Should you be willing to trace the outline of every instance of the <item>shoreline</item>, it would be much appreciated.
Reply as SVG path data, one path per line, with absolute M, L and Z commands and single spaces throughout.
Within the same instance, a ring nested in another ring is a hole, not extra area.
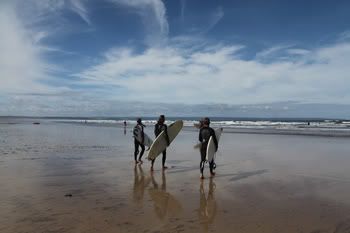
M 328 128 L 310 128 L 286 129 L 282 129 L 260 128 L 245 128 L 235 127 L 215 126 L 211 126 L 214 128 L 219 128 L 219 127 L 224 129 L 224 133 L 245 134 L 251 134 L 274 135 L 285 135 L 306 136 L 333 137 L 350 138 L 350 128 L 346 129 Z M 88 123 L 74 122 L 76 123 L 68 122 L 55 122 L 62 124 L 71 124 L 85 126 L 105 127 L 120 128 L 125 128 L 121 123 L 119 124 Z M 193 131 L 197 132 L 199 130 L 192 126 L 183 126 L 183 130 L 189 131 Z M 128 125 L 125 129 L 131 129 L 133 126 Z M 146 128 L 154 127 L 152 125 L 147 125 Z
M 350 121 L 342 120 L 340 124 L 338 119 L 330 121 L 325 119 L 318 121 L 312 122 L 313 119 L 283 119 L 286 121 L 279 121 L 275 122 L 273 118 L 267 119 L 262 118 L 258 121 L 251 119 L 251 121 L 235 121 L 236 118 L 218 118 L 221 120 L 227 120 L 225 121 L 212 121 L 211 127 L 216 128 L 223 128 L 225 133 L 244 134 L 282 135 L 292 135 L 330 137 L 337 137 L 350 138 Z M 58 119 L 54 118 L 8 118 L 4 117 L 0 119 L 0 125 L 32 124 L 59 125 L 74 125 L 100 127 L 122 128 L 124 129 L 123 121 L 121 117 L 120 120 L 110 120 L 109 118 L 95 119 L 88 118 L 86 121 L 78 118 L 62 118 Z M 185 118 L 183 131 L 197 131 L 193 124 L 198 120 L 194 118 Z M 155 123 L 155 119 L 147 118 L 144 123 L 146 125 L 146 129 L 152 128 Z M 127 120 L 127 131 L 137 123 L 133 120 Z M 299 122 L 295 120 L 303 120 Z M 171 121 L 166 123 L 168 124 L 172 122 Z M 310 125 L 307 124 L 311 121 Z

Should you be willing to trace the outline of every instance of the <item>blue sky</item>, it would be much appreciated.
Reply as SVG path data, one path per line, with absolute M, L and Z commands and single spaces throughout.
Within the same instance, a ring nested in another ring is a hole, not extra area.
M 197 106 L 203 104 L 217 106 L 242 106 L 254 109 L 261 105 L 265 115 L 267 109 L 283 105 L 269 114 L 281 116 L 283 111 L 294 116 L 303 116 L 302 112 L 290 112 L 291 106 L 317 104 L 314 118 L 318 116 L 323 103 L 325 113 L 334 104 L 338 106 L 333 114 L 340 117 L 350 117 L 349 112 L 339 111 L 342 107 L 348 108 L 350 104 L 350 1 L 310 1 L 206 0 L 39 0 L 15 1 L 5 0 L 0 2 L 0 105 L 0 115 L 95 115 L 142 114 L 142 108 L 135 111 L 133 105 L 143 103 L 144 109 L 151 105 L 159 112 L 167 106 Z M 125 105 L 129 111 L 117 112 L 120 105 Z M 255 109 L 252 117 L 260 116 Z M 170 113 L 181 115 L 180 111 Z M 227 114 L 235 115 L 228 109 Z M 214 111 L 207 114 L 216 115 Z

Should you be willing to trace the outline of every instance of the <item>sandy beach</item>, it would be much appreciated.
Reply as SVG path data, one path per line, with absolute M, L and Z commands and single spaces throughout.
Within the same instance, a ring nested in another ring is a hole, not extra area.
M 208 165 L 205 170 L 206 180 L 199 180 L 199 151 L 192 148 L 197 141 L 198 132 L 194 130 L 183 130 L 168 149 L 167 163 L 170 168 L 163 173 L 161 169 L 161 159 L 157 159 L 154 172 L 150 173 L 150 163 L 144 159 L 144 164 L 135 166 L 133 160 L 133 143 L 131 128 L 111 127 L 56 123 L 51 122 L 38 125 L 28 123 L 0 125 L 0 233 L 77 232 L 142 232 L 146 233 L 159 232 L 218 232 L 301 233 L 350 232 L 350 149 L 349 138 L 290 135 L 279 135 L 224 133 L 221 138 L 217 160 L 216 178 L 209 178 Z M 152 127 L 147 127 L 146 132 L 153 136 Z

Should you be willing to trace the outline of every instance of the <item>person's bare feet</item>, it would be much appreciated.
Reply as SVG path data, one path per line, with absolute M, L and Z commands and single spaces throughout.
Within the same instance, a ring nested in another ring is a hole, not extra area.
M 167 166 L 163 166 L 163 170 L 165 170 L 169 168 Z
M 211 177 L 214 177 L 216 173 L 215 172 L 211 172 Z
M 202 173 L 200 176 L 201 181 L 202 180 L 204 179 L 204 175 Z
M 138 163 L 143 164 L 143 162 L 140 158 L 138 161 Z
M 139 163 L 137 162 L 139 161 L 135 160 L 135 165 Z
M 154 170 L 153 166 L 151 166 L 150 171 L 153 172 Z

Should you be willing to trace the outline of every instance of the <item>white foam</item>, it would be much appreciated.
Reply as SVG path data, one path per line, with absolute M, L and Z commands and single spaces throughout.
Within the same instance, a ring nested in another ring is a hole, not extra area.
M 232 128 L 249 129 L 274 129 L 297 130 L 295 129 L 304 130 L 332 130 L 339 129 L 350 130 L 350 121 L 339 122 L 330 120 L 328 120 L 317 122 L 296 122 L 270 121 L 266 120 L 256 121 L 247 121 L 223 120 L 219 121 L 211 120 L 211 126 L 214 127 Z M 112 125 L 124 125 L 124 120 L 98 119 L 58 119 L 54 121 L 70 123 L 80 123 Z M 149 126 L 155 125 L 158 121 L 154 119 L 147 119 L 142 121 L 144 125 Z M 195 123 L 200 123 L 196 120 L 184 120 L 184 126 L 189 127 L 193 127 Z M 136 119 L 134 120 L 125 120 L 128 126 L 136 125 Z M 164 122 L 169 125 L 175 121 L 166 120 L 168 121 Z

